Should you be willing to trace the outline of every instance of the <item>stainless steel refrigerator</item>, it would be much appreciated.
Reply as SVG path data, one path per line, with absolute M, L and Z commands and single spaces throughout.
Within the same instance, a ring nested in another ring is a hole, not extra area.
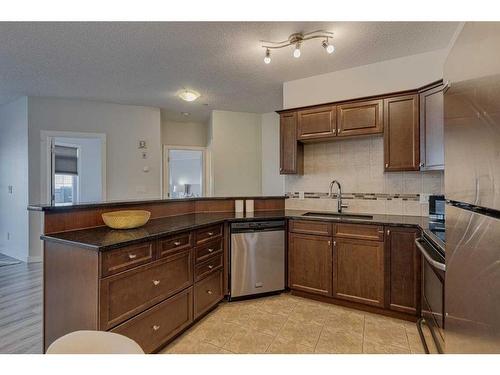
M 446 211 L 446 265 L 445 288 L 445 353 L 500 353 L 500 47 L 500 23 L 466 23 L 455 41 L 446 61 L 444 69 L 444 79 L 448 84 L 444 96 L 445 138 L 445 189 L 447 202 Z

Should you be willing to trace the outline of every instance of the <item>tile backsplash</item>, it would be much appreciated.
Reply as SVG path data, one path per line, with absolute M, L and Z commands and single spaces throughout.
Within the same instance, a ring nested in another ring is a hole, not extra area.
M 285 188 L 291 198 L 286 200 L 286 208 L 293 209 L 322 210 L 336 210 L 336 200 L 325 199 L 331 180 L 335 179 L 341 182 L 344 202 L 350 206 L 345 212 L 360 212 L 385 214 L 416 215 L 426 216 L 428 212 L 428 204 L 419 202 L 421 194 L 441 194 L 444 190 L 444 175 L 442 171 L 415 172 L 384 172 L 383 136 L 365 138 L 338 140 L 329 142 L 304 144 L 304 175 L 300 176 L 289 175 L 285 179 Z M 294 198 L 300 192 L 305 192 L 305 199 Z

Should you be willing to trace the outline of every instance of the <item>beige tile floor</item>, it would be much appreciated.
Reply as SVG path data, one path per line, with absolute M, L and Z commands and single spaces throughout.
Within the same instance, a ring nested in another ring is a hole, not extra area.
M 424 353 L 415 323 L 395 319 L 293 296 L 289 294 L 280 295 L 238 302 L 223 303 L 207 316 L 165 348 L 161 353 L 172 354 L 231 353 L 286 353 L 290 354 L 309 353 L 347 353 L 360 354 L 364 353 L 397 354 Z

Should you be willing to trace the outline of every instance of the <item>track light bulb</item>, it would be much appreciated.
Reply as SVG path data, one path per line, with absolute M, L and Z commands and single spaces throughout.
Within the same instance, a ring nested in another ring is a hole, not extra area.
M 265 64 L 269 64 L 271 62 L 270 51 L 269 49 L 266 49 L 266 52 L 264 60 Z
M 301 55 L 300 45 L 301 44 L 297 43 L 293 52 L 293 56 L 296 58 L 299 58 Z
M 325 49 L 328 54 L 332 54 L 335 50 L 335 47 L 331 44 L 327 41 L 329 40 L 324 40 L 322 43 L 322 45 Z

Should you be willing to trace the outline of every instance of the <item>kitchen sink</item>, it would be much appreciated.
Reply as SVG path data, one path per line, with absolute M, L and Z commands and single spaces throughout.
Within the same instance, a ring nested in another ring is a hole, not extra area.
M 356 214 L 344 213 L 322 212 L 307 212 L 301 216 L 317 217 L 334 218 L 339 219 L 343 218 L 358 219 L 372 219 L 373 217 L 372 215 Z

